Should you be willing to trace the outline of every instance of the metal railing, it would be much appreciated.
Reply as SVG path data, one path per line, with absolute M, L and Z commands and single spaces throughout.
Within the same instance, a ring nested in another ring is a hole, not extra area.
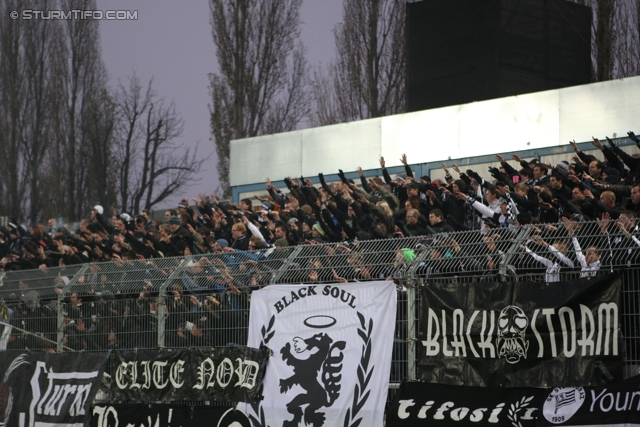
M 250 252 L 234 252 L 184 257 L 111 262 L 5 273 L 0 282 L 3 323 L 12 325 L 13 329 L 0 344 L 9 348 L 54 351 L 100 351 L 138 348 L 216 346 L 246 343 L 251 292 L 274 283 L 323 283 L 365 281 L 391 278 L 397 282 L 399 295 L 391 375 L 392 382 L 415 378 L 415 342 L 419 304 L 419 287 L 438 282 L 533 281 L 555 281 L 613 271 L 624 270 L 622 327 L 628 375 L 636 374 L 640 351 L 640 244 L 631 223 L 610 221 L 500 228 L 483 231 L 446 233 L 410 238 L 298 246 Z

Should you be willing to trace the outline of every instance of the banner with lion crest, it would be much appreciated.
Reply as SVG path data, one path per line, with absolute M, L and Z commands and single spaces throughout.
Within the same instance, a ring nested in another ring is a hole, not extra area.
M 263 402 L 254 405 L 240 404 L 241 408 L 251 416 L 254 427 L 331 426 L 382 426 L 389 379 L 396 311 L 396 286 L 391 280 L 361 283 L 308 285 L 273 285 L 252 294 L 248 345 L 255 347 L 267 346 L 274 353 L 269 360 L 263 383 Z
M 626 348 L 635 347 L 634 343 L 626 343 L 624 336 L 635 336 L 621 330 L 622 308 L 620 304 L 621 281 L 615 274 L 562 282 L 472 283 L 456 282 L 429 285 L 422 288 L 418 337 L 418 378 L 423 381 L 455 385 L 506 387 L 542 387 L 551 384 L 561 384 L 565 386 L 598 386 L 622 379 L 622 363 Z

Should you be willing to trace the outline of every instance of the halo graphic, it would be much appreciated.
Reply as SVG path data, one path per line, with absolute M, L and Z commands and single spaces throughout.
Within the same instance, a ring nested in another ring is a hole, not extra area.
M 248 416 L 241 410 L 237 408 L 231 408 L 225 412 L 219 420 L 217 427 L 251 427 L 252 424 Z
M 328 328 L 336 324 L 337 320 L 331 316 L 323 315 L 315 315 L 317 316 L 312 316 L 304 320 L 304 325 L 311 328 Z

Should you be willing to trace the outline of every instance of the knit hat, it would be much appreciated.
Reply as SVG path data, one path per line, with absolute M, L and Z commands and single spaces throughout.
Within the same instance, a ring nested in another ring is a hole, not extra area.
M 178 217 L 177 216 L 173 216 L 169 219 L 168 223 L 172 225 L 180 225 L 180 221 Z
M 530 212 L 522 212 L 518 214 L 516 218 L 519 224 L 521 225 L 530 224 L 532 219 L 532 216 Z
M 283 238 L 279 239 L 277 239 L 274 243 L 275 246 L 278 247 L 288 247 L 289 245 L 287 239 Z
M 416 258 L 416 254 L 415 253 L 412 249 L 406 248 L 401 248 L 401 252 L 402 251 L 406 262 L 410 262 L 414 260 Z
M 556 168 L 557 172 L 562 174 L 565 176 L 569 175 L 571 172 L 569 168 L 569 165 L 567 161 L 562 161 L 558 163 Z
M 619 170 L 615 168 L 610 167 L 604 169 L 603 172 L 607 177 L 606 177 L 605 181 L 612 184 L 616 184 L 619 183 L 620 179 L 620 174 Z
M 92 208 L 97 211 L 98 214 L 102 215 L 104 212 L 104 208 L 100 205 L 96 205 Z
M 223 239 L 218 239 L 216 242 L 223 248 L 225 248 L 229 246 L 229 244 L 227 240 Z
M 308 216 L 312 215 L 312 208 L 308 205 L 303 205 L 300 209 L 304 211 Z
M 315 223 L 312 228 L 316 230 L 322 237 L 323 235 L 324 237 L 325 233 L 321 226 L 317 223 Z

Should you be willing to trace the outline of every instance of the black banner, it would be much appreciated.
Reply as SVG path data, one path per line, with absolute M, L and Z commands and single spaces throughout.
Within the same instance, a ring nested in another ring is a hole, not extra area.
M 259 391 L 268 358 L 268 349 L 260 350 L 242 346 L 218 348 L 199 348 L 157 351 L 151 350 L 139 350 L 135 352 L 114 352 L 113 360 L 114 370 L 110 388 L 110 396 L 112 400 L 146 401 L 213 400 L 234 402 L 238 401 L 253 402 L 260 399 Z
M 443 426 L 470 427 L 474 426 L 517 427 L 583 426 L 606 425 L 613 426 L 640 425 L 640 375 L 626 380 L 599 387 L 512 388 L 453 386 L 415 382 L 402 384 L 387 412 L 387 427 L 436 427 Z
M 622 379 L 623 344 L 619 329 L 621 281 L 613 275 L 567 282 L 543 283 L 457 283 L 430 285 L 422 288 L 420 327 L 418 337 L 418 378 L 425 381 L 456 385 L 507 387 L 548 386 L 553 383 L 568 386 L 601 385 Z
M 527 388 L 492 388 L 444 385 L 415 382 L 401 384 L 400 388 L 388 410 L 386 419 L 388 427 L 398 426 L 407 427 L 415 426 L 446 427 L 454 425 L 458 427 L 479 427 L 483 426 L 506 427 L 534 427 L 541 407 L 548 393 L 545 389 Z
M 94 406 L 90 427 L 122 427 L 127 426 L 146 427 L 251 427 L 250 419 L 240 410 L 228 407 L 186 406 L 159 404 L 115 404 L 113 405 L 98 405 Z
M 108 353 L 35 353 L 20 351 L 2 351 L 0 355 L 0 370 L 2 377 L 0 388 L 0 425 L 25 427 L 37 425 L 46 426 L 67 426 L 86 425 L 91 419 L 91 406 L 99 387 L 108 357 Z

